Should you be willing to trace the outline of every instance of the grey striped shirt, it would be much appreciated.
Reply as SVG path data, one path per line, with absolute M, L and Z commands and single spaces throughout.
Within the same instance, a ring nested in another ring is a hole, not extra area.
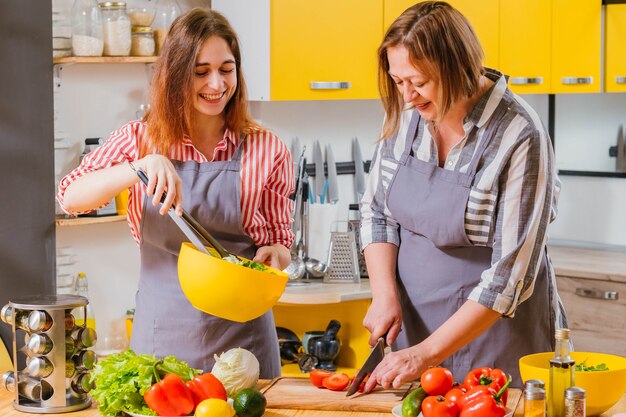
M 487 76 L 496 83 L 480 100 L 464 120 L 465 138 L 449 152 L 443 169 L 466 172 L 497 106 L 506 105 L 508 109 L 480 161 L 465 213 L 465 230 L 468 238 L 473 245 L 493 248 L 491 267 L 483 272 L 479 284 L 468 297 L 506 316 L 513 316 L 517 305 L 530 296 L 541 261 L 548 256 L 545 248 L 548 224 L 555 219 L 560 183 L 556 174 L 553 152 L 548 135 L 535 111 L 523 100 L 508 89 L 505 77 L 495 70 L 487 69 Z M 403 111 L 397 136 L 379 143 L 374 154 L 366 192 L 361 202 L 362 218 L 361 235 L 363 247 L 374 242 L 385 242 L 399 245 L 399 226 L 387 208 L 388 188 L 406 144 L 406 132 L 414 109 Z M 412 147 L 415 158 L 438 165 L 437 149 L 427 122 L 422 121 Z M 562 308 L 557 296 L 552 301 L 557 323 L 563 323 Z M 551 285 L 556 288 L 554 271 L 548 258 Z

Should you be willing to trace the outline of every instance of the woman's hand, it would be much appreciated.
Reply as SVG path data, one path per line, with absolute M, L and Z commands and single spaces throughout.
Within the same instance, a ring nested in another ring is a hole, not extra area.
M 149 180 L 146 189 L 147 195 L 152 197 L 152 202 L 153 206 L 157 206 L 160 202 L 163 192 L 167 194 L 159 210 L 159 214 L 163 215 L 167 213 L 170 207 L 174 206 L 176 212 L 180 217 L 182 214 L 182 182 L 171 161 L 163 155 L 151 154 L 134 162 L 135 169 L 141 169 L 147 175 Z
M 269 246 L 263 246 L 258 249 L 253 260 L 264 264 L 276 269 L 281 270 L 285 269 L 289 264 L 291 260 L 290 250 L 281 244 L 277 243 Z
M 419 344 L 396 352 L 388 353 L 370 376 L 364 387 L 364 392 L 367 393 L 373 390 L 377 384 L 381 385 L 384 389 L 399 388 L 403 383 L 416 380 L 428 368 L 430 361 L 424 353 Z
M 394 342 L 401 330 L 402 320 L 402 311 L 397 296 L 379 296 L 374 298 L 370 306 L 363 321 L 363 325 L 371 332 L 369 343 L 372 347 L 377 341 L 381 337 L 387 332 L 386 342 L 388 346 Z

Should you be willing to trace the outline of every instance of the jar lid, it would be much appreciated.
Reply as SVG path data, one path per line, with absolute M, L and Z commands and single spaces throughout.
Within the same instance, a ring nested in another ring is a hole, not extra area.
M 525 399 L 530 400 L 544 400 L 546 396 L 545 391 L 543 388 L 539 388 L 535 387 L 536 388 L 526 389 L 524 393 Z
M 568 399 L 584 399 L 585 397 L 585 390 L 582 388 L 574 386 L 570 387 L 565 390 L 565 398 Z
M 126 7 L 126 3 L 124 2 L 102 2 L 98 4 L 100 8 L 119 8 Z
M 565 328 L 560 328 L 555 330 L 555 339 L 558 340 L 565 340 L 570 338 L 570 333 L 569 329 Z
M 152 33 L 152 27 L 148 26 L 133 26 L 131 30 L 132 30 L 133 33 Z
M 525 389 L 527 390 L 535 388 L 540 388 L 544 389 L 545 385 L 544 381 L 536 379 L 533 379 L 525 381 Z

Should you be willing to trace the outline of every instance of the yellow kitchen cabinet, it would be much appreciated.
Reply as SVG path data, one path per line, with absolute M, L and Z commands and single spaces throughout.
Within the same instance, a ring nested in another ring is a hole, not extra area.
M 600 1 L 590 0 L 552 0 L 552 12 L 551 93 L 592 93 L 601 91 L 601 57 L 602 5 Z M 625 42 L 626 38 L 622 38 Z
M 449 0 L 448 2 L 466 16 L 475 30 L 485 54 L 484 66 L 494 68 L 498 68 L 499 64 L 499 6 L 500 0 L 483 0 L 479 1 L 473 0 Z M 384 30 L 385 32 L 392 22 L 406 9 L 416 3 L 416 0 L 384 0 Z
M 251 100 L 315 100 L 338 99 L 378 99 L 376 49 L 382 37 L 382 0 L 317 0 L 313 1 L 293 0 L 212 0 L 212 7 L 226 15 L 238 34 L 241 42 L 243 67 Z
M 500 0 L 500 70 L 510 76 L 509 85 L 515 93 L 550 93 L 551 33 L 551 2 L 544 0 Z
M 605 36 L 606 46 L 605 55 L 606 59 L 605 63 L 606 67 L 605 77 L 605 92 L 626 92 L 626 4 L 610 4 L 606 6 Z

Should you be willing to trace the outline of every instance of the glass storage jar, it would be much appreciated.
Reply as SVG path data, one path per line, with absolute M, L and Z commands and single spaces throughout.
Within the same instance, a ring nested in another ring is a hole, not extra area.
M 153 22 L 155 17 L 156 7 L 156 0 L 128 0 L 128 14 L 131 21 L 132 26 L 151 26 Z
M 99 4 L 102 13 L 103 27 L 103 32 L 104 48 L 103 55 L 108 56 L 129 56 L 131 47 L 131 23 L 126 11 L 126 2 L 104 2 Z
M 156 46 L 156 54 L 159 55 L 164 43 L 168 32 L 171 25 L 175 19 L 177 17 L 181 14 L 181 10 L 176 0 L 158 0 L 156 8 L 156 14 L 155 19 L 152 25 L 154 31 L 154 35 Z
M 103 52 L 103 44 L 102 21 L 100 11 L 96 0 L 75 0 L 72 7 L 71 14 L 71 30 L 72 34 L 71 47 L 75 56 L 101 56 Z
M 132 29 L 131 56 L 153 56 L 155 52 L 155 42 L 152 28 L 148 26 L 133 26 Z

